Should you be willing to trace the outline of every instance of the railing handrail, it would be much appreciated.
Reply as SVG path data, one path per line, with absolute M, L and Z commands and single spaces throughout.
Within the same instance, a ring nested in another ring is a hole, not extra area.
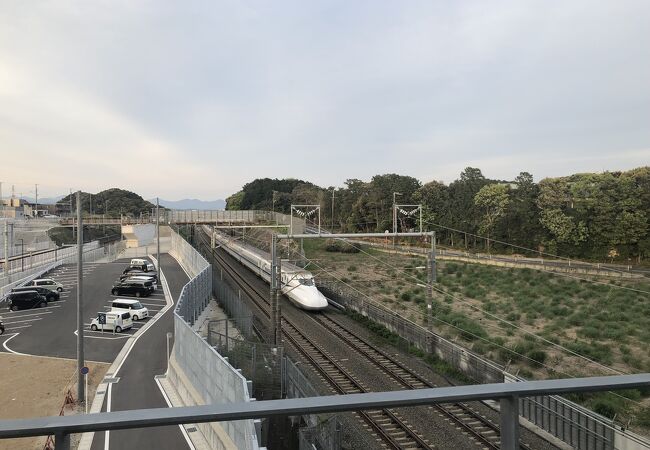
M 0 421 L 0 439 L 50 435 L 66 435 L 77 433 L 182 424 L 242 420 L 275 416 L 322 413 L 411 406 L 418 406 L 441 403 L 528 397 L 542 395 L 638 388 L 650 386 L 650 373 L 641 374 L 599 377 L 530 381 L 518 383 L 500 383 L 411 390 L 323 396 L 293 399 L 246 402 L 185 407 L 142 409 L 69 416 L 58 416 Z

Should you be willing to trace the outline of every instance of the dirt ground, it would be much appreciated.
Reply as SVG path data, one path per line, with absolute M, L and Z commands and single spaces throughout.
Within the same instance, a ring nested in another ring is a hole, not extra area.
M 65 399 L 65 394 L 70 388 L 76 398 L 76 360 L 19 355 L 4 353 L 0 353 L 0 420 L 22 418 L 59 415 Z M 0 450 L 42 450 L 47 437 L 31 438 L 4 440 L 0 440 Z M 89 390 L 89 404 L 91 404 L 96 387 L 103 378 L 110 365 L 103 363 L 91 363 L 86 363 L 90 370 L 88 382 Z M 73 409 L 67 408 L 64 415 L 75 414 Z

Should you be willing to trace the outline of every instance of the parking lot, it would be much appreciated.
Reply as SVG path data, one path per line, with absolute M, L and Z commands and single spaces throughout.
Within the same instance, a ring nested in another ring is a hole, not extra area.
M 77 330 L 76 301 L 77 290 L 76 283 L 76 265 L 67 265 L 54 269 L 41 278 L 51 278 L 65 286 L 59 301 L 50 301 L 46 307 L 15 311 L 9 311 L 6 302 L 0 303 L 0 314 L 5 326 L 5 332 L 0 338 L 0 351 L 23 354 L 69 358 L 76 358 L 76 334 Z M 83 304 L 85 354 L 87 360 L 111 363 L 124 344 L 125 339 L 136 333 L 146 322 L 151 320 L 166 304 L 163 292 L 160 286 L 149 296 L 138 299 L 149 311 L 149 318 L 133 323 L 133 328 L 116 334 L 111 331 L 90 331 L 90 322 L 98 313 L 110 310 L 110 304 L 117 296 L 111 295 L 111 287 L 129 264 L 130 259 L 124 259 L 109 263 L 85 263 L 83 270 L 84 281 Z M 120 298 L 134 298 L 121 295 Z

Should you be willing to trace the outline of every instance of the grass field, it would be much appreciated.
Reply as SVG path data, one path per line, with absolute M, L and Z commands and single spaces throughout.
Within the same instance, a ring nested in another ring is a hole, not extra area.
M 563 274 L 447 261 L 438 263 L 436 283 L 433 298 L 432 328 L 438 333 L 455 340 L 476 352 L 507 366 L 509 371 L 530 378 L 554 378 L 570 376 L 611 375 L 620 372 L 650 372 L 650 294 L 650 280 L 577 279 Z M 307 258 L 314 262 L 308 267 L 320 278 L 337 280 L 419 323 L 426 325 L 426 260 L 422 257 L 399 254 L 389 254 L 377 249 L 363 246 L 360 253 L 345 253 L 340 244 L 335 251 L 326 251 L 327 244 L 323 241 L 305 240 L 304 247 Z M 650 392 L 633 391 L 624 393 L 632 402 L 610 394 L 576 398 L 606 416 L 632 417 L 636 424 L 650 427 Z

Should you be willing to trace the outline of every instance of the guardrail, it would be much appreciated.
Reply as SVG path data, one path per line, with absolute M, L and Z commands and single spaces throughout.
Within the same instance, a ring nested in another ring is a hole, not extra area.
M 326 396 L 294 399 L 236 403 L 174 408 L 143 409 L 60 417 L 49 417 L 0 421 L 0 439 L 55 435 L 55 450 L 70 450 L 70 434 L 77 433 L 196 423 L 235 421 L 266 417 L 378 409 L 497 399 L 500 403 L 501 450 L 514 450 L 519 448 L 519 433 L 518 412 L 520 399 L 542 395 L 590 392 L 650 387 L 650 373 L 620 376 L 566 379 L 464 386 L 357 394 Z

